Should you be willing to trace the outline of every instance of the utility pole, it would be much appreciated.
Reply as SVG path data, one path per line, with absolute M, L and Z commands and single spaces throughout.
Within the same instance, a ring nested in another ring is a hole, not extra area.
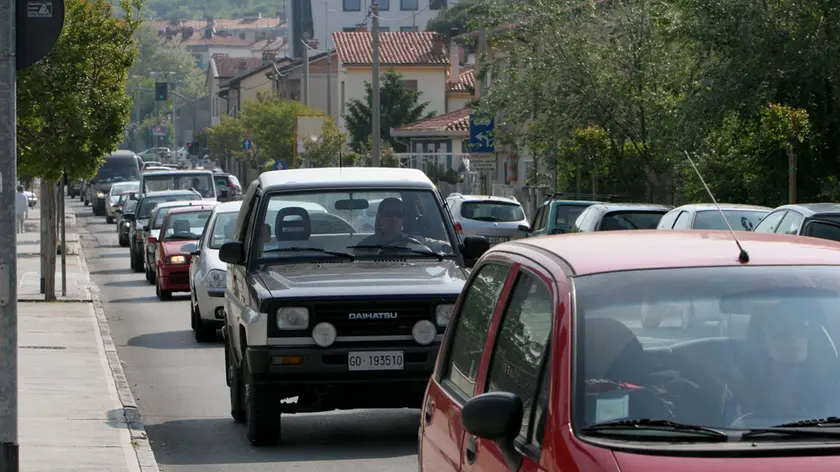
M 372 2 L 372 41 L 371 45 L 372 51 L 372 103 L 371 107 L 372 117 L 372 143 L 371 154 L 373 167 L 380 167 L 380 146 L 381 142 L 380 129 L 380 81 L 379 77 L 380 73 L 379 40 L 379 7 L 378 2 Z
M 328 72 L 327 73 L 327 115 L 332 117 L 332 109 L 331 105 L 332 101 L 332 82 L 331 78 L 332 74 L 332 60 L 331 49 L 329 45 L 329 41 L 330 35 L 328 27 L 328 21 L 329 11 L 328 2 L 324 2 L 325 12 L 325 33 L 324 44 L 327 51 Z
M 303 98 L 302 96 L 304 105 L 309 105 L 309 91 L 310 87 L 309 78 L 309 48 L 310 46 L 306 40 L 307 39 L 302 39 L 301 41 L 304 47 L 304 63 Z
M 17 357 L 17 303 L 16 224 L 8 223 L 15 221 L 16 179 L 16 23 L 15 0 L 0 0 L 0 87 L 0 221 L 6 221 L 0 227 L 0 472 L 17 472 L 19 468 L 18 444 Z

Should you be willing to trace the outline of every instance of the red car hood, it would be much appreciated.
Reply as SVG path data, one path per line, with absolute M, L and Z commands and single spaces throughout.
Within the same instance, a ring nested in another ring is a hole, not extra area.
M 164 256 L 183 255 L 187 256 L 189 259 L 190 255 L 188 254 L 181 254 L 180 248 L 185 244 L 191 242 L 196 242 L 197 244 L 198 240 L 180 240 L 176 241 L 161 241 L 162 247 L 162 252 Z
M 810 472 L 832 472 L 840 470 L 840 456 L 757 457 L 718 457 L 712 458 L 690 457 L 672 457 L 638 454 L 622 452 L 614 452 L 619 471 L 624 472 L 673 471 L 688 472 L 788 472 L 796 470 L 806 470 Z M 796 442 L 790 445 L 796 448 Z

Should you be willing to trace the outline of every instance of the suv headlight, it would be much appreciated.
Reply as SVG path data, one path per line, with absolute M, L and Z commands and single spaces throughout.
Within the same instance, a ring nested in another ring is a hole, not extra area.
M 451 318 L 452 312 L 454 308 L 454 304 L 444 304 L 440 305 L 437 305 L 436 309 L 435 316 L 436 323 L 438 327 L 446 327 L 448 323 Z
M 307 328 L 309 324 L 309 313 L 307 308 L 301 307 L 284 307 L 278 309 L 276 313 L 276 320 L 278 329 L 283 330 L 302 330 Z
M 207 288 L 215 290 L 224 290 L 226 287 L 226 271 L 217 269 L 212 269 L 214 270 L 209 271 L 206 277 L 205 282 Z
M 177 255 L 173 256 L 168 257 L 168 263 L 171 264 L 176 265 L 185 264 L 187 261 L 186 257 L 182 255 Z
M 103 198 L 105 197 L 105 193 L 100 191 L 101 192 L 97 192 L 96 195 L 97 198 Z

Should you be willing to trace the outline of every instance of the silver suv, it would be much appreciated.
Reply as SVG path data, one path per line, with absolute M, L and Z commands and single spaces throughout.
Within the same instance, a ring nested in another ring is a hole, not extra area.
M 446 202 L 454 221 L 456 231 L 463 236 L 481 236 L 486 237 L 491 245 L 525 237 L 527 233 L 519 229 L 519 225 L 528 225 L 528 221 L 521 205 L 517 200 L 511 197 L 471 195 L 464 195 L 456 193 L 448 196 Z

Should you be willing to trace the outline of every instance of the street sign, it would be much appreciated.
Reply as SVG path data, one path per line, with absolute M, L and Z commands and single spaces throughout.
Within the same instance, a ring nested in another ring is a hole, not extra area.
M 288 168 L 286 163 L 284 162 L 286 161 L 279 160 L 275 160 L 272 166 L 273 171 L 274 170 L 285 170 Z
M 39 61 L 51 52 L 63 29 L 65 10 L 64 0 L 15 0 L 16 13 L 15 17 L 16 25 L 16 69 L 20 70 L 30 66 Z
M 242 144 L 242 149 L 246 151 L 250 150 L 252 146 L 252 141 L 250 140 L 251 139 L 247 137 L 243 139 Z
M 494 156 L 484 157 L 471 156 L 469 160 L 470 171 L 474 171 L 491 172 L 496 171 L 497 167 L 496 159 L 495 154 Z
M 495 153 L 494 134 L 494 117 L 491 115 L 474 112 L 470 114 L 470 153 Z
M 160 126 L 158 126 L 153 128 L 153 135 L 156 136 L 166 136 L 168 133 L 168 129 L 164 127 Z

